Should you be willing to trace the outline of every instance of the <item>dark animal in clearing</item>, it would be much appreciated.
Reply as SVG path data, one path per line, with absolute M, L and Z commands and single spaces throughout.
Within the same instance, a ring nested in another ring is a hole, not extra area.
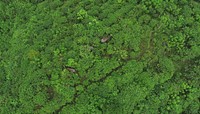
M 101 43 L 105 43 L 109 41 L 111 38 L 111 36 L 106 36 L 101 39 Z
M 71 72 L 74 73 L 78 72 L 73 68 L 71 67 L 67 67 L 66 69 Z

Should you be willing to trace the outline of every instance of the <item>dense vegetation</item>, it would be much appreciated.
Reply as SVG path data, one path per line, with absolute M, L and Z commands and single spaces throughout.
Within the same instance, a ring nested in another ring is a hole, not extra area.
M 186 114 L 196 114 L 200 113 L 200 37 L 200 2 L 197 0 L 1 0 L 0 3 L 0 104 L 0 114 L 96 114 L 157 114 L 159 113 L 166 114 L 170 113 L 175 114 L 181 113 Z M 105 41 L 102 41 L 103 37 Z

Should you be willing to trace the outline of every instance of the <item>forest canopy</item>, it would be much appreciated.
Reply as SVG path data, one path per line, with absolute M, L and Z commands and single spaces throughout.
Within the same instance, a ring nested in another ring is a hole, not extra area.
M 0 114 L 169 114 L 196 114 L 200 113 L 200 8 L 200 2 L 197 0 L 1 0 L 0 3 L 0 104 Z

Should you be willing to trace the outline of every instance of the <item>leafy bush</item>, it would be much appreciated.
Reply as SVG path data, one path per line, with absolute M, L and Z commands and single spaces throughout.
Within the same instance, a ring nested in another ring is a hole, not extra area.
M 182 113 L 195 114 L 199 113 L 200 85 L 200 37 L 200 3 L 196 0 L 136 0 L 119 0 L 115 1 L 107 0 L 90 0 L 86 1 L 74 0 L 0 0 L 0 7 L 0 76 L 0 113 L 5 114 L 9 113 L 13 114 L 31 114 L 35 113 L 44 114 L 112 114 L 171 113 Z

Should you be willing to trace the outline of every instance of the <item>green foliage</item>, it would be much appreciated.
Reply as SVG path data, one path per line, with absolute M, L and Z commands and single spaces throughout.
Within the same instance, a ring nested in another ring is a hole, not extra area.
M 118 0 L 116 1 L 108 0 L 25 0 L 0 0 L 0 67 L 0 113 L 5 114 L 9 113 L 14 114 L 115 114 L 148 114 L 167 113 L 177 114 L 181 113 L 194 114 L 198 114 L 200 105 L 200 52 L 200 3 L 196 0 Z M 101 42 L 101 39 L 110 38 L 105 42 Z

